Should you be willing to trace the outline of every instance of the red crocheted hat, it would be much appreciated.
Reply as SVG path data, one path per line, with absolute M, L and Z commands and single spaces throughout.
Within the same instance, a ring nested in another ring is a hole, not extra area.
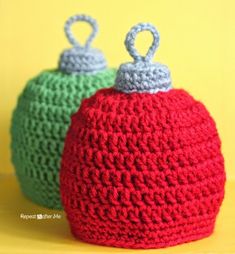
M 159 36 L 155 28 L 149 24 L 142 23 L 132 28 L 126 37 L 126 47 L 136 61 L 121 66 L 117 75 L 116 84 L 113 88 L 100 90 L 92 97 L 84 100 L 78 112 L 73 115 L 71 125 L 67 134 L 62 160 L 60 176 L 62 202 L 70 224 L 72 232 L 78 238 L 87 242 L 103 245 L 131 248 L 157 248 L 175 245 L 209 236 L 213 231 L 216 217 L 224 196 L 225 171 L 223 157 L 221 153 L 221 145 L 214 121 L 203 104 L 195 99 L 182 89 L 175 89 L 171 88 L 170 73 L 167 67 L 158 63 L 151 63 L 150 61 L 158 45 Z M 146 57 L 139 56 L 133 45 L 136 34 L 143 30 L 149 30 L 153 34 L 154 40 Z

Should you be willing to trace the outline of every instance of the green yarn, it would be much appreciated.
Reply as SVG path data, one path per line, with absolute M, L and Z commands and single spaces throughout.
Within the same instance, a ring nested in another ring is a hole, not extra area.
M 70 124 L 70 116 L 77 111 L 83 98 L 87 98 L 94 94 L 98 89 L 108 87 L 113 85 L 116 72 L 114 69 L 107 69 L 104 71 L 90 75 L 86 74 L 74 75 L 64 74 L 58 70 L 44 71 L 36 77 L 29 81 L 19 98 L 16 108 L 13 113 L 11 129 L 11 141 L 12 161 L 15 167 L 16 174 L 19 180 L 22 191 L 29 199 L 36 203 L 50 208 L 61 209 L 60 195 L 59 190 L 59 178 L 60 160 L 67 130 Z

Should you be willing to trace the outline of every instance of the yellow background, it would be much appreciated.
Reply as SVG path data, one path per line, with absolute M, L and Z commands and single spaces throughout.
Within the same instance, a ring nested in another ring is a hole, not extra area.
M 86 13 L 97 19 L 100 29 L 99 34 L 92 45 L 103 50 L 110 65 L 114 67 L 131 59 L 124 47 L 123 41 L 130 27 L 139 22 L 150 22 L 156 25 L 161 35 L 160 46 L 154 59 L 168 65 L 171 70 L 174 87 L 186 88 L 196 98 L 204 102 L 215 119 L 223 142 L 223 148 L 226 164 L 226 169 L 229 177 L 235 179 L 234 167 L 235 163 L 234 149 L 235 137 L 235 52 L 234 48 L 235 42 L 235 20 L 234 15 L 235 1 L 231 0 L 137 0 L 55 0 L 0 0 L 0 101 L 1 119 L 0 128 L 0 150 L 1 172 L 12 172 L 13 168 L 9 162 L 10 155 L 9 148 L 9 125 L 11 113 L 15 105 L 17 96 L 22 90 L 27 80 L 36 75 L 43 69 L 56 67 L 59 55 L 64 48 L 70 47 L 63 31 L 64 22 L 70 16 L 77 13 Z M 141 33 L 137 39 L 137 47 L 141 52 L 145 52 L 151 42 L 151 36 L 147 33 Z M 74 25 L 73 30 L 83 43 L 90 30 L 89 26 L 83 23 Z
M 210 238 L 193 243 L 162 250 L 147 252 L 151 253 L 235 253 L 235 222 L 233 214 L 233 207 L 235 196 L 235 173 L 234 169 L 235 161 L 234 149 L 235 139 L 235 49 L 235 20 L 234 15 L 235 1 L 229 0 L 100 0 L 0 0 L 0 164 L 0 184 L 1 190 L 0 205 L 0 243 L 0 253 L 22 253 L 22 248 L 26 248 L 23 253 L 41 252 L 48 253 L 107 253 L 111 252 L 118 253 L 131 252 L 127 250 L 113 249 L 90 245 L 73 240 L 69 232 L 64 215 L 62 220 L 58 222 L 25 222 L 18 218 L 20 213 L 31 213 L 50 212 L 31 203 L 24 198 L 19 191 L 15 178 L 11 176 L 3 176 L 13 172 L 13 168 L 10 162 L 10 154 L 9 145 L 10 141 L 9 132 L 11 113 L 15 106 L 17 97 L 28 79 L 38 74 L 41 70 L 56 67 L 59 55 L 64 48 L 70 47 L 63 31 L 64 22 L 70 16 L 77 13 L 86 13 L 97 19 L 101 31 L 92 45 L 103 50 L 110 66 L 116 67 L 121 63 L 132 60 L 124 48 L 123 42 L 126 34 L 132 26 L 139 22 L 150 22 L 156 25 L 161 35 L 160 46 L 154 59 L 168 65 L 172 72 L 173 85 L 177 88 L 181 87 L 189 91 L 194 97 L 203 101 L 216 121 L 221 138 L 223 151 L 225 158 L 228 181 L 225 201 L 219 216 L 215 234 Z M 151 36 L 146 32 L 137 37 L 137 47 L 142 53 L 146 51 L 151 42 Z M 81 23 L 73 26 L 73 30 L 83 43 L 90 31 L 88 25 Z M 139 251 L 144 254 L 148 251 Z

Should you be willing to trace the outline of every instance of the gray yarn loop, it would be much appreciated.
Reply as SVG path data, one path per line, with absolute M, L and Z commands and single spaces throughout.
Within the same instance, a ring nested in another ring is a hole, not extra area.
M 91 44 L 98 32 L 98 26 L 96 20 L 89 16 L 85 15 L 74 15 L 67 20 L 64 27 L 65 34 L 69 41 L 73 46 L 73 48 L 67 49 L 63 51 L 60 57 L 59 64 L 59 69 L 64 72 L 70 74 L 78 74 L 95 73 L 101 71 L 105 69 L 107 65 L 106 60 L 102 52 L 99 50 L 91 47 Z M 90 24 L 92 28 L 92 31 L 90 35 L 87 39 L 83 47 L 79 42 L 74 36 L 71 30 L 71 26 L 78 21 L 84 21 Z
M 98 32 L 98 26 L 96 20 L 89 16 L 85 15 L 77 15 L 70 17 L 66 22 L 64 28 L 65 33 L 70 43 L 75 47 L 82 47 L 79 42 L 74 36 L 71 30 L 71 27 L 75 22 L 80 21 L 84 21 L 90 24 L 92 28 L 92 31 L 86 42 L 84 46 L 85 48 L 90 47 L 91 43 L 94 39 L 96 36 Z
M 150 61 L 153 57 L 159 45 L 159 38 L 160 40 L 159 34 L 157 30 L 154 26 L 149 23 L 141 23 L 137 25 L 131 28 L 131 29 L 128 33 L 125 40 L 125 44 L 126 48 L 129 53 L 133 58 L 136 61 Z M 135 40 L 138 33 L 144 31 L 149 31 L 151 32 L 153 36 L 153 40 L 152 44 L 148 50 L 146 56 L 141 56 L 137 51 L 134 45 Z
M 156 93 L 160 91 L 166 92 L 171 89 L 171 81 L 170 72 L 167 66 L 163 65 L 159 63 L 152 63 L 152 59 L 159 45 L 160 36 L 157 30 L 154 26 L 149 23 L 140 23 L 135 26 L 131 28 L 126 37 L 125 42 L 126 49 L 133 58 L 135 62 L 126 63 L 122 64 L 119 68 L 117 74 L 115 85 L 115 89 L 116 89 L 125 93 L 131 93 L 135 92 L 140 93 Z M 137 51 L 134 44 L 137 34 L 142 31 L 150 31 L 153 36 L 153 40 L 152 44 L 148 50 L 146 56 L 141 56 Z

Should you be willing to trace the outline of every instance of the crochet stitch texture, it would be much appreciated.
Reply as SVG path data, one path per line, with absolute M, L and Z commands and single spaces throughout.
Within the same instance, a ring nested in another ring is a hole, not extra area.
M 146 80 L 152 75 L 152 67 L 160 70 L 165 67 L 160 64 L 152 64 L 144 58 L 140 58 L 137 63 L 144 61 L 146 67 L 143 71 L 136 62 L 124 65 L 119 69 L 115 87 L 106 89 L 102 89 L 90 98 L 84 100 L 78 112 L 72 116 L 72 121 L 66 137 L 61 166 L 60 177 L 62 202 L 70 224 L 72 233 L 78 238 L 87 242 L 103 245 L 130 248 L 159 248 L 175 245 L 209 236 L 213 231 L 217 215 L 224 196 L 225 173 L 224 168 L 224 161 L 221 151 L 221 144 L 214 121 L 203 104 L 195 99 L 184 90 L 171 88 L 170 76 L 167 71 L 167 80 L 168 88 L 162 86 L 162 76 L 154 75 L 151 78 L 152 85 L 142 85 L 139 79 Z M 150 30 L 157 39 L 155 29 L 149 24 L 141 23 L 130 31 Z M 131 71 L 137 82 L 122 73 L 129 71 L 132 64 Z M 158 43 L 155 39 L 153 44 Z
M 106 68 L 107 64 L 106 60 L 102 52 L 98 49 L 91 47 L 91 43 L 95 37 L 98 32 L 98 25 L 96 21 L 92 17 L 85 15 L 74 15 L 67 20 L 64 27 L 65 33 L 69 41 L 73 46 L 72 48 L 63 51 L 60 57 L 59 66 L 62 71 L 66 73 L 74 73 L 78 74 L 83 73 L 89 73 L 89 74 L 98 72 L 103 70 Z M 71 26 L 78 21 L 84 21 L 88 23 L 92 27 L 92 31 L 90 35 L 87 39 L 84 46 L 81 46 L 80 42 L 75 38 L 71 30 Z
M 169 246 L 202 238 L 208 236 L 212 233 L 216 217 L 224 195 L 224 184 L 225 178 L 223 157 L 220 150 L 220 140 L 213 120 L 202 103 L 194 100 L 186 91 L 173 89 L 166 93 L 162 92 L 153 95 L 135 93 L 128 95 L 112 89 L 102 89 L 89 99 L 84 100 L 78 112 L 73 115 L 71 124 L 66 138 L 60 175 L 62 200 L 73 234 L 77 237 L 88 242 L 111 246 L 134 248 L 152 248 Z
M 70 117 L 79 107 L 82 100 L 94 94 L 97 89 L 113 86 L 116 70 L 107 68 L 105 59 L 102 52 L 97 49 L 91 48 L 91 43 L 98 31 L 98 26 L 96 22 L 92 17 L 85 15 L 74 15 L 67 20 L 64 28 L 66 36 L 73 47 L 68 49 L 64 50 L 60 56 L 58 70 L 44 71 L 36 77 L 29 81 L 19 98 L 12 119 L 11 133 L 12 161 L 15 167 L 16 174 L 19 180 L 22 191 L 26 196 L 36 203 L 51 208 L 62 208 L 60 199 L 59 186 L 59 172 L 61 156 L 63 148 L 65 135 L 70 124 Z M 71 25 L 78 21 L 84 21 L 91 25 L 92 31 L 83 48 L 74 37 L 71 30 Z
M 65 135 L 70 124 L 70 117 L 78 108 L 83 98 L 86 98 L 94 94 L 96 90 L 103 87 L 107 87 L 113 84 L 115 71 L 111 69 L 108 69 L 95 75 L 70 75 L 62 73 L 58 70 L 44 71 L 36 77 L 29 81 L 18 100 L 17 106 L 13 114 L 11 130 L 12 140 L 12 159 L 21 188 L 24 194 L 34 202 L 50 208 L 61 208 L 61 204 L 59 190 L 59 180 L 58 173 L 60 166 L 60 159 L 63 148 Z

